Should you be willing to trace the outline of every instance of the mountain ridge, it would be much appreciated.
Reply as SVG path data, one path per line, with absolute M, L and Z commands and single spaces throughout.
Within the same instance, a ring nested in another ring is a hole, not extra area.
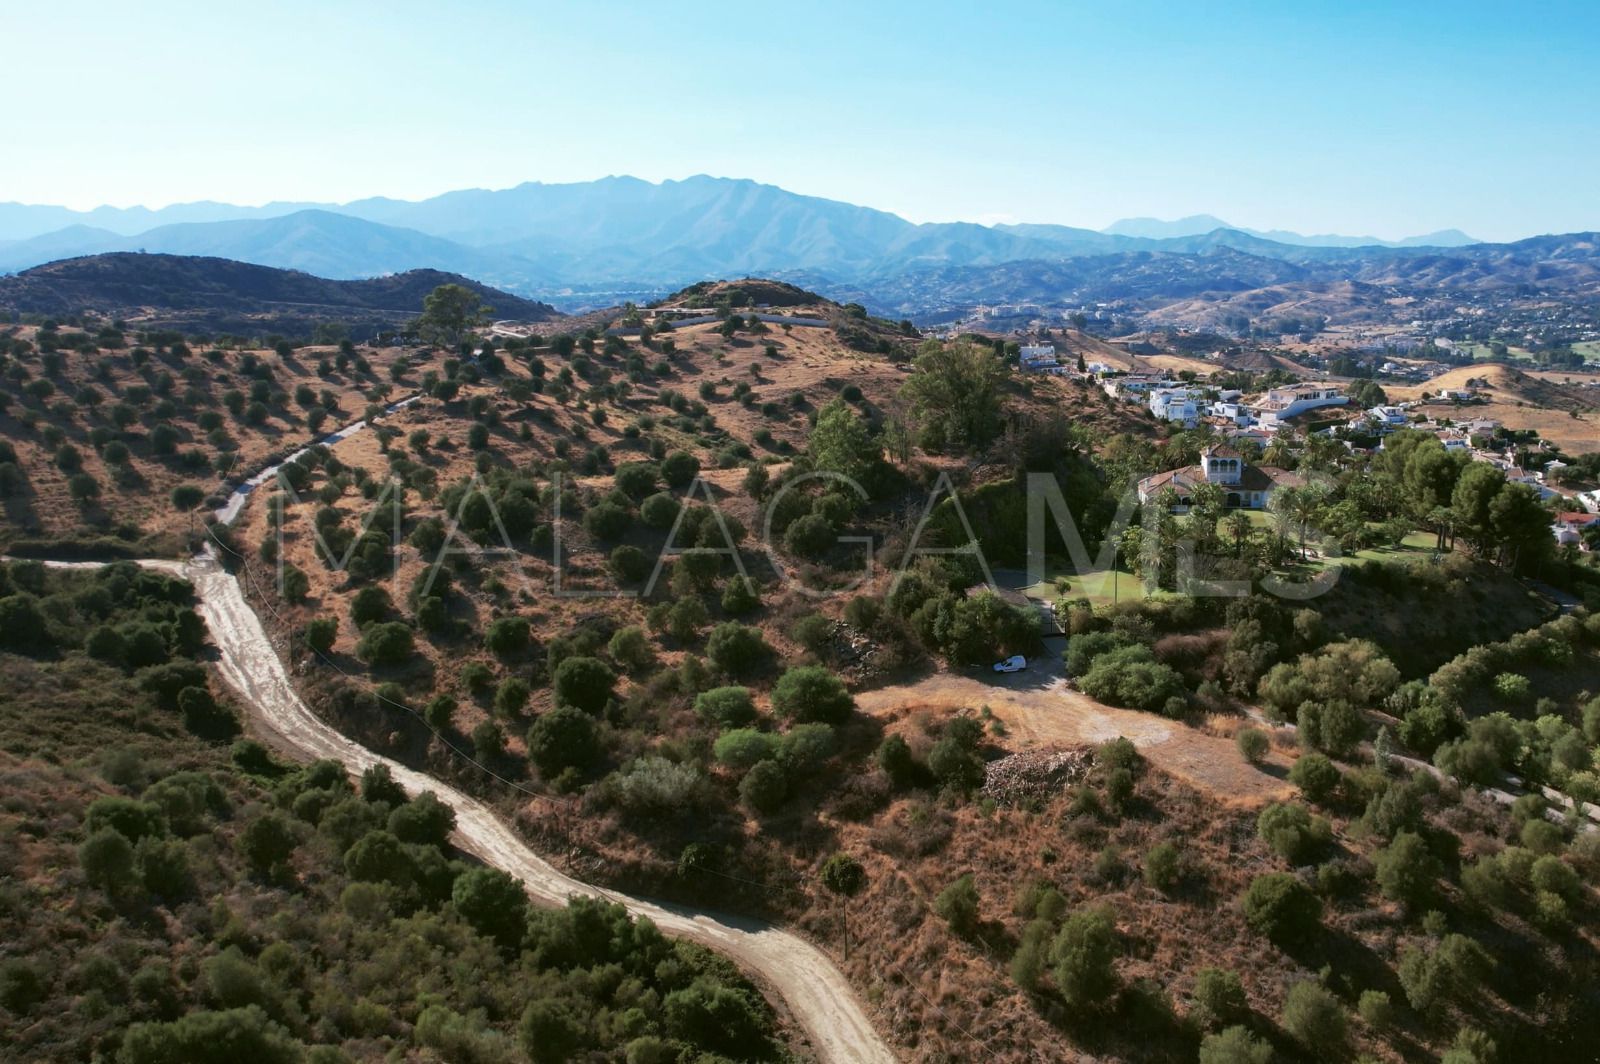
M 315 324 L 338 321 L 349 326 L 358 339 L 408 320 L 421 312 L 425 296 L 440 284 L 457 283 L 477 293 L 498 318 L 538 322 L 560 317 L 553 307 L 504 292 L 457 274 L 431 269 L 415 269 L 376 278 L 340 280 L 215 257 L 121 252 L 51 262 L 0 280 L 0 308 L 27 314 L 62 315 L 93 311 L 112 318 L 136 318 L 153 327 L 197 328 L 240 333 L 277 332 L 303 336 Z

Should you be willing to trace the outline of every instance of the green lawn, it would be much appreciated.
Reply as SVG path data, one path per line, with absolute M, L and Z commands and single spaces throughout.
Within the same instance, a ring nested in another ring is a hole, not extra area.
M 1492 357 L 1492 350 L 1488 344 L 1475 344 L 1468 347 L 1472 358 L 1476 360 L 1486 360 Z M 1531 361 L 1535 356 L 1527 349 L 1509 345 L 1507 353 L 1509 358 L 1520 361 Z
M 1424 562 L 1431 559 L 1435 551 L 1436 538 L 1433 533 L 1416 531 L 1407 535 L 1398 546 L 1370 548 L 1336 557 L 1319 556 L 1311 558 L 1305 563 L 1291 566 L 1289 571 L 1301 574 L 1323 570 L 1332 565 L 1343 566 L 1378 561 Z
M 1080 575 L 1073 573 L 1064 565 L 1059 567 L 1052 562 L 1046 580 L 1022 589 L 1022 593 L 1032 599 L 1046 603 L 1052 603 L 1061 598 L 1086 598 L 1094 605 L 1110 604 L 1114 602 L 1143 600 L 1148 595 L 1141 581 L 1131 573 L 1100 570 Z M 1058 578 L 1070 581 L 1070 588 L 1064 592 L 1055 585 Z
M 1130 573 L 1099 570 L 1080 575 L 1073 572 L 1064 559 L 1050 557 L 1047 561 L 1045 580 L 1022 589 L 1022 594 L 1038 602 L 1050 604 L 1061 598 L 1084 598 L 1096 606 L 1122 601 L 1136 601 L 1168 594 L 1162 591 L 1147 592 L 1140 580 Z M 1284 570 L 1287 575 L 1310 576 L 1332 565 L 1348 565 L 1379 561 L 1426 562 L 1433 557 L 1436 539 L 1432 532 L 1412 531 L 1397 546 L 1372 548 L 1337 557 L 1314 556 L 1303 563 L 1294 563 Z M 1257 530 L 1273 528 L 1271 514 L 1259 511 L 1242 511 L 1248 515 Z M 1066 579 L 1071 586 L 1064 592 L 1055 585 L 1058 579 Z M 1224 541 L 1230 543 L 1224 527 Z

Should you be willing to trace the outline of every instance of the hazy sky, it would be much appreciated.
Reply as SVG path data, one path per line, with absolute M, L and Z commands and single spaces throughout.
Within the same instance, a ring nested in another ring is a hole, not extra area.
M 679 3 L 297 0 L 258 3 L 1 0 L 0 199 L 83 207 L 212 199 L 251 204 L 277 199 L 342 201 L 374 194 L 416 199 L 451 189 L 579 180 L 624 173 L 654 180 L 704 173 L 750 178 L 927 220 L 1046 221 L 1099 228 L 1122 216 L 1213 213 L 1242 226 L 1397 237 L 1455 226 L 1487 240 L 1600 227 L 1600 4 L 1503 2 L 1052 3 L 892 0 Z

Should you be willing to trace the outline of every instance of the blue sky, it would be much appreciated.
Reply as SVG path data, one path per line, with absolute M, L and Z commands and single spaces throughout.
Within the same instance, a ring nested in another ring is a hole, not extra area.
M 1600 6 L 1592 3 L 968 3 L 809 0 L 805 3 L 422 3 L 405 0 L 239 4 L 57 0 L 2 11 L 0 199 L 88 206 L 214 199 L 253 204 L 280 198 L 341 201 L 374 194 L 414 199 L 456 188 L 581 180 L 622 172 L 653 180 L 703 173 L 750 178 L 928 220 L 1045 221 L 1099 228 L 1122 216 L 1214 213 L 1239 225 L 1397 237 L 1455 226 L 1488 240 L 1600 227 L 1600 85 L 1593 66 Z

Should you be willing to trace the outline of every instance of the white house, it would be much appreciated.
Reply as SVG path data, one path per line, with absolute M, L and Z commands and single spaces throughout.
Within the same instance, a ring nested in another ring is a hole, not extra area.
M 1270 467 L 1257 467 L 1246 462 L 1238 452 L 1227 446 L 1213 444 L 1202 453 L 1200 464 L 1151 476 L 1140 481 L 1137 493 L 1141 502 L 1146 502 L 1170 489 L 1175 493 L 1174 513 L 1186 511 L 1193 503 L 1193 490 L 1201 484 L 1214 484 L 1224 491 L 1224 504 L 1229 508 L 1266 509 L 1273 492 L 1279 488 L 1303 485 L 1303 478 L 1292 472 Z
M 1163 388 L 1154 390 L 1149 393 L 1149 407 L 1153 415 L 1160 419 L 1182 423 L 1191 427 L 1198 423 L 1199 410 L 1197 400 L 1199 390 L 1190 388 Z
M 1252 410 L 1263 424 L 1277 424 L 1310 410 L 1324 407 L 1348 404 L 1350 400 L 1337 385 L 1301 383 L 1269 390 L 1265 395 L 1252 404 Z
M 1227 420 L 1238 426 L 1247 426 L 1252 422 L 1252 418 L 1248 410 L 1243 404 L 1232 401 L 1219 401 L 1211 404 L 1210 411 L 1211 416 Z
M 1143 376 L 1127 376 L 1105 379 L 1102 383 L 1102 388 L 1109 397 L 1116 398 L 1127 398 L 1131 395 L 1145 393 L 1156 387 L 1164 385 L 1165 381 Z
M 1366 411 L 1365 418 L 1376 426 L 1382 428 L 1393 428 L 1402 427 L 1407 424 L 1408 418 L 1405 410 L 1398 406 L 1385 405 L 1371 408 Z

